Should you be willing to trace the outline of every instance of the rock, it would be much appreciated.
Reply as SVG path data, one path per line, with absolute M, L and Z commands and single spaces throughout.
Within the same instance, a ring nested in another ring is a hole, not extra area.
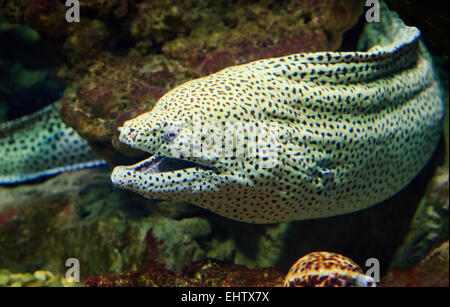
M 206 254 L 198 241 L 210 232 L 210 224 L 205 218 L 190 217 L 189 209 L 183 211 L 184 204 L 179 202 L 171 205 L 179 206 L 176 214 L 165 201 L 160 203 L 165 208 L 159 208 L 158 202 L 142 200 L 140 204 L 133 205 L 129 198 L 125 199 L 121 196 L 130 195 L 112 189 L 109 178 L 109 172 L 99 169 L 88 169 L 76 172 L 63 174 L 40 184 L 21 185 L 14 188 L 0 188 L 1 201 L 0 208 L 0 243 L 2 247 L 0 251 L 0 267 L 20 272 L 28 272 L 43 268 L 64 276 L 66 269 L 64 265 L 66 258 L 79 258 L 81 265 L 80 273 L 83 278 L 96 274 L 114 273 L 158 266 L 176 270 L 187 262 L 204 259 Z M 37 273 L 39 279 L 43 278 L 41 273 Z
M 284 274 L 277 270 L 269 268 L 254 269 L 250 269 L 242 265 L 227 264 L 211 260 L 196 262 L 186 264 L 179 274 L 166 270 L 157 269 L 147 272 L 142 273 L 132 272 L 123 274 L 95 277 L 88 280 L 85 285 L 88 287 L 114 287 L 118 286 L 125 287 L 161 287 L 186 286 L 191 287 L 195 286 L 224 287 L 266 287 L 281 286 Z
M 426 195 L 423 198 L 411 222 L 408 233 L 403 242 L 399 247 L 390 265 L 391 269 L 407 268 L 419 262 L 431 249 L 437 242 L 444 240 L 448 240 L 449 226 L 449 172 L 448 168 L 443 167 L 437 169 L 435 175 L 429 184 Z
M 105 159 L 112 163 L 117 162 L 117 153 L 114 147 L 121 152 L 133 156 L 132 152 L 117 141 L 118 133 L 117 128 L 121 126 L 125 120 L 152 109 L 157 100 L 167 91 L 166 87 L 174 78 L 174 74 L 177 69 L 174 64 L 165 60 L 161 56 L 145 57 L 138 57 L 127 60 L 106 56 L 90 67 L 90 74 L 78 82 L 75 92 L 67 92 L 64 98 L 60 103 L 60 114 L 63 121 L 68 125 L 76 129 L 81 136 L 89 141 L 94 150 Z M 164 84 L 156 80 L 164 80 Z
M 0 272 L 0 286 L 2 287 L 7 285 L 10 279 L 9 280 L 9 276 L 6 275 L 4 271 L 6 270 L 1 270 L 4 272 Z
M 341 42 L 343 32 L 355 24 L 361 11 L 361 3 L 356 1 L 307 1 L 301 2 L 288 1 L 274 3 L 270 6 L 266 3 L 238 4 L 230 6 L 224 15 L 221 6 L 213 7 L 209 16 L 203 16 L 193 24 L 189 35 L 165 42 L 162 49 L 164 53 L 171 58 L 182 60 L 189 66 L 203 74 L 209 74 L 231 65 L 240 64 L 259 59 L 273 57 L 302 52 L 338 49 Z M 224 23 L 228 25 L 214 30 L 214 24 Z
M 69 286 L 68 283 L 63 282 L 63 279 L 57 277 L 53 277 L 44 282 L 44 286 L 49 287 L 58 287 Z
M 280 257 L 284 252 L 286 247 L 285 244 L 287 237 L 290 223 L 282 223 L 271 225 L 256 225 L 227 220 L 226 218 L 211 216 L 210 223 L 212 226 L 213 237 L 211 239 L 210 247 L 207 253 L 208 258 L 220 259 L 247 266 L 248 268 L 269 267 L 279 264 Z
M 46 281 L 48 279 L 53 278 L 53 274 L 49 273 L 51 272 L 41 271 L 35 271 L 34 273 L 34 277 L 38 280 L 42 281 Z
M 449 287 L 449 241 L 445 241 L 434 249 L 414 267 L 407 270 L 402 270 L 398 269 L 391 272 L 381 280 L 380 286 L 389 287 Z
M 68 287 L 75 286 L 74 284 L 67 283 L 64 278 L 58 276 L 54 276 L 51 272 L 45 271 L 36 271 L 32 274 L 33 273 L 13 273 L 10 271 L 3 268 L 0 272 L 0 286 L 13 287 L 60 287 L 64 286 Z

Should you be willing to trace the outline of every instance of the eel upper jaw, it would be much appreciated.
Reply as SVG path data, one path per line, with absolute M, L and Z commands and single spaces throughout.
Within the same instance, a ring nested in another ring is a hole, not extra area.
M 196 168 L 204 170 L 213 170 L 214 167 L 199 163 L 187 160 L 160 155 L 152 155 L 144 160 L 131 166 L 127 166 L 127 168 L 135 172 L 139 172 L 147 175 L 148 174 L 167 173 L 176 171 L 186 169 Z

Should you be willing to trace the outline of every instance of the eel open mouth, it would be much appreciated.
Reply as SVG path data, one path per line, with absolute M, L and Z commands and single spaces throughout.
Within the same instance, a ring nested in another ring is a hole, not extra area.
M 152 155 L 146 159 L 133 165 L 125 166 L 116 166 L 111 174 L 111 178 L 113 185 L 118 187 L 136 192 L 148 198 L 155 199 L 159 197 L 167 197 L 173 193 L 187 192 L 188 193 L 194 193 L 197 189 L 196 185 L 204 179 L 212 176 L 215 168 L 204 164 L 182 159 L 156 155 Z
M 153 155 L 140 162 L 129 167 L 138 172 L 142 172 L 146 174 L 153 173 L 163 173 L 175 171 L 184 169 L 193 168 L 199 168 L 205 170 L 210 170 L 214 169 L 213 167 L 190 161 L 181 159 L 162 156 Z

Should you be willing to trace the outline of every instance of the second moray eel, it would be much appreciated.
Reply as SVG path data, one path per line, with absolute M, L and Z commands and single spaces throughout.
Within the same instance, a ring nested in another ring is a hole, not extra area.
M 56 102 L 31 115 L 0 125 L 0 184 L 13 184 L 38 178 L 44 176 L 81 168 L 92 167 L 105 164 L 103 160 L 94 154 L 86 141 L 79 136 L 74 130 L 66 126 L 60 119 Z

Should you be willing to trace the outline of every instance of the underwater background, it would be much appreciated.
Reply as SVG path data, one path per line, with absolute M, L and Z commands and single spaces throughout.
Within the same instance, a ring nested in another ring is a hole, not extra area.
M 313 251 L 335 252 L 350 258 L 364 270 L 367 258 L 376 258 L 381 262 L 381 286 L 448 286 L 449 132 L 448 121 L 448 40 L 436 35 L 432 26 L 448 25 L 448 15 L 441 16 L 443 10 L 435 9 L 422 16 L 411 16 L 410 1 L 386 1 L 410 25 L 417 26 L 423 32 L 445 91 L 446 111 L 441 142 L 433 157 L 421 173 L 397 195 L 368 209 L 349 214 L 318 219 L 259 225 L 234 221 L 182 201 L 148 200 L 134 193 L 116 189 L 111 185 L 111 166 L 138 160 L 141 154 L 119 144 L 117 128 L 125 121 L 150 110 L 163 94 L 186 81 L 208 75 L 229 66 L 296 53 L 332 50 L 353 50 L 364 21 L 364 2 L 355 0 L 251 1 L 81 0 L 81 23 L 67 23 L 63 17 L 66 13 L 65 0 L 0 0 L 0 124 L 28 115 L 59 100 L 59 115 L 64 123 L 74 129 L 108 165 L 68 172 L 19 184 L 0 186 L 0 286 L 103 286 L 107 285 L 144 286 L 228 285 L 245 286 L 279 286 L 296 260 Z M 65 280 L 68 258 L 80 259 L 81 282 L 75 283 Z

